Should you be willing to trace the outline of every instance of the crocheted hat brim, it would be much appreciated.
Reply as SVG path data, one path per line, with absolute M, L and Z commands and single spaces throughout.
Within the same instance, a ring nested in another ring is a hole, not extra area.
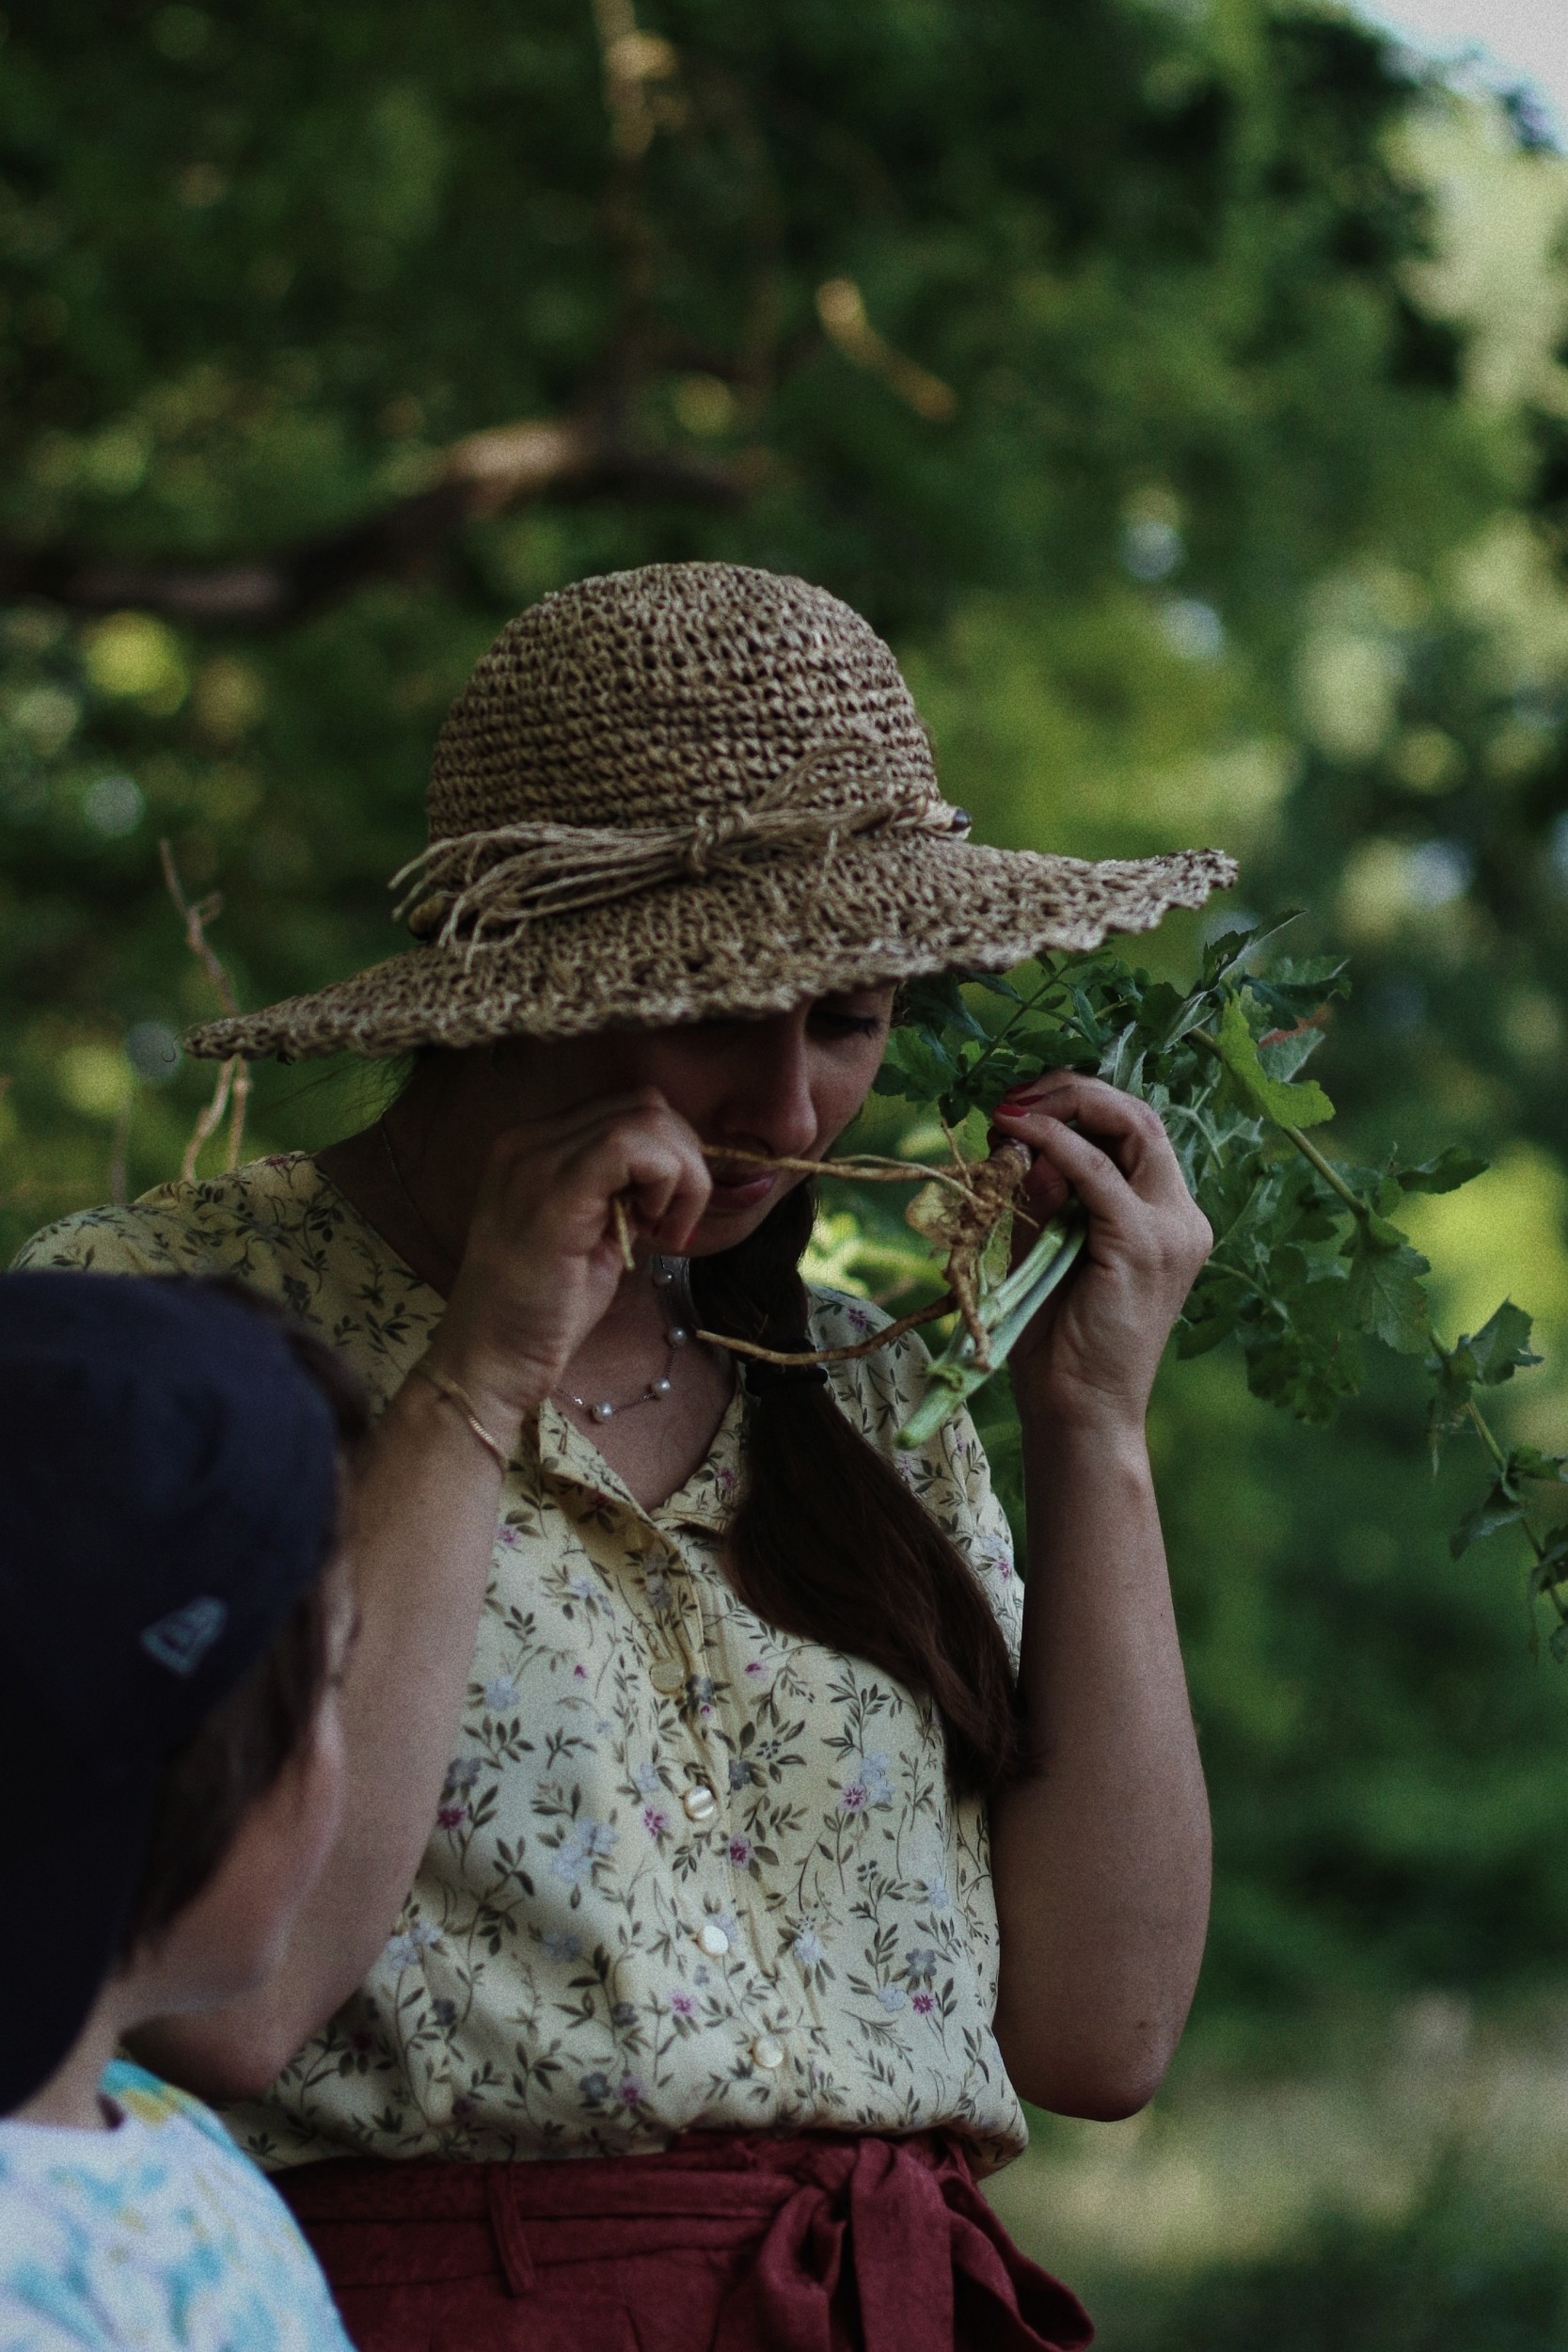
M 721 1016 L 767 1016 L 809 998 L 951 969 L 1002 971 L 1043 951 L 1092 949 L 1110 934 L 1148 931 L 1173 907 L 1196 908 L 1236 879 L 1233 860 L 1218 850 L 1186 850 L 1146 860 L 1098 862 L 976 845 L 874 838 L 841 847 L 830 861 L 784 859 L 673 882 L 599 906 L 550 916 L 497 944 L 420 946 L 315 993 L 200 1026 L 186 1042 L 195 1057 L 306 1058 L 343 1052 L 387 1057 L 427 1045 L 464 1049 L 515 1035 L 559 1040 L 612 1027 L 658 1027 Z

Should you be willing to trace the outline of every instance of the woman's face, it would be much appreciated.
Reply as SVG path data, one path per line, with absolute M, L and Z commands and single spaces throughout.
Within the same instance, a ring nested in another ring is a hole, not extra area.
M 818 998 L 774 1016 L 711 1020 L 654 1030 L 613 1032 L 543 1047 L 519 1040 L 499 1057 L 497 1075 L 527 1096 L 533 1114 L 641 1088 L 655 1087 L 708 1147 L 794 1157 L 821 1158 L 859 1111 L 883 1057 L 895 993 L 891 982 Z M 714 1194 L 690 1243 L 693 1255 L 729 1248 L 753 1230 L 798 1177 L 721 1160 L 712 1165 Z

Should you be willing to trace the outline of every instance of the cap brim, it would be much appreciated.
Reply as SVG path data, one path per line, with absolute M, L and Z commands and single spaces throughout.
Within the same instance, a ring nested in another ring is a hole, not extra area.
M 767 1015 L 816 995 L 954 968 L 1001 971 L 1042 951 L 1092 949 L 1111 934 L 1149 930 L 1171 907 L 1195 908 L 1235 880 L 1235 863 L 1219 850 L 1184 850 L 1153 859 L 1095 862 L 955 842 L 938 849 L 895 837 L 847 844 L 828 860 L 761 863 L 643 890 L 618 901 L 541 920 L 503 943 L 416 948 L 321 991 L 198 1028 L 186 1041 L 193 1056 L 303 1058 L 347 1051 L 386 1057 L 425 1045 L 467 1048 L 514 1034 L 561 1039 L 614 1026 L 657 1027 L 723 1015 Z

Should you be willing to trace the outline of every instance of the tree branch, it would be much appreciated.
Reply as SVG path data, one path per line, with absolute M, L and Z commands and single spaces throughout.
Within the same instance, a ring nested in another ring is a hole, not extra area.
M 580 419 L 558 422 L 525 421 L 474 434 L 450 447 L 431 485 L 345 529 L 258 555 L 199 563 L 94 557 L 78 549 L 0 550 L 0 602 L 33 596 L 88 613 L 135 608 L 200 628 L 281 628 L 300 621 L 376 579 L 418 577 L 467 525 L 531 500 L 574 502 L 598 494 L 734 509 L 748 499 L 752 469 L 631 446 L 607 435 L 595 421 Z

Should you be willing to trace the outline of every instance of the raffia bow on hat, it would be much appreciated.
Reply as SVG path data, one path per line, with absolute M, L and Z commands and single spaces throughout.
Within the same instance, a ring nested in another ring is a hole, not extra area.
M 736 564 L 661 564 L 581 581 L 547 596 L 503 628 L 454 703 L 439 735 L 428 794 L 429 845 L 392 882 L 420 946 L 327 988 L 196 1030 L 188 1047 L 197 1056 L 393 1055 L 430 1045 L 465 1049 L 515 1034 L 546 1038 L 778 1012 L 806 999 L 953 968 L 999 971 L 1048 950 L 1093 948 L 1110 932 L 1146 931 L 1172 906 L 1195 907 L 1235 878 L 1232 861 L 1214 850 L 1101 863 L 974 844 L 964 813 L 942 801 L 928 738 L 892 653 L 863 618 L 835 597 L 800 580 Z
M 968 835 L 969 813 L 938 799 L 912 806 L 906 792 L 893 789 L 847 803 L 811 798 L 821 774 L 845 747 L 836 741 L 815 746 L 750 803 L 699 808 L 685 821 L 644 828 L 537 823 L 483 830 L 436 841 L 391 878 L 391 890 L 408 883 L 394 911 L 414 935 L 448 947 L 466 940 L 470 950 L 549 915 L 607 904 L 659 883 L 739 866 L 784 853 L 819 853 L 824 880 L 840 842 L 875 834 L 925 833 L 953 840 Z

